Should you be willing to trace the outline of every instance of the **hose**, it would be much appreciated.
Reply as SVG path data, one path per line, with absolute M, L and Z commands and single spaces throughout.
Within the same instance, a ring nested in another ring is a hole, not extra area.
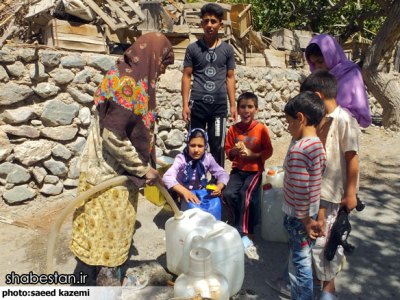
M 55 242 L 61 226 L 64 222 L 67 217 L 78 207 L 83 204 L 85 200 L 91 197 L 95 194 L 104 190 L 108 188 L 123 185 L 129 178 L 126 176 L 117 176 L 96 185 L 92 187 L 86 191 L 82 193 L 70 202 L 64 209 L 61 214 L 56 220 L 54 224 L 51 229 L 49 237 L 47 246 L 46 269 L 46 274 L 52 274 L 54 271 L 54 267 L 53 262 L 54 258 Z M 171 207 L 174 213 L 174 217 L 177 219 L 183 218 L 183 213 L 180 211 L 175 202 L 161 182 L 158 179 L 155 183 L 156 186 L 160 191 Z

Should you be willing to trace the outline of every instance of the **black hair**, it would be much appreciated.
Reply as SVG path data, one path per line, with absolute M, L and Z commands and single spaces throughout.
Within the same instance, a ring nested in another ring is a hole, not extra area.
M 323 57 L 322 51 L 321 50 L 317 43 L 312 43 L 308 45 L 305 50 L 305 56 L 308 60 L 309 59 L 311 55 L 318 57 Z
M 203 18 L 203 16 L 207 14 L 216 16 L 219 20 L 220 21 L 222 21 L 224 13 L 224 12 L 223 8 L 219 5 L 215 3 L 209 3 L 202 6 L 201 10 L 200 17 Z
M 286 114 L 295 119 L 297 119 L 297 113 L 299 112 L 303 113 L 307 120 L 307 126 L 317 126 L 321 121 L 325 114 L 325 107 L 323 102 L 316 93 L 309 91 L 305 91 L 307 92 L 302 92 L 293 98 L 289 100 L 285 106 L 284 110 L 285 114 Z
M 323 94 L 327 99 L 332 99 L 336 98 L 337 92 L 337 81 L 334 75 L 325 70 L 320 69 L 316 70 L 307 77 L 301 85 L 300 92 L 310 91 L 313 92 L 319 92 Z
M 239 108 L 241 100 L 253 100 L 254 103 L 256 108 L 258 109 L 258 98 L 254 93 L 250 92 L 244 92 L 238 97 L 237 104 L 237 109 Z

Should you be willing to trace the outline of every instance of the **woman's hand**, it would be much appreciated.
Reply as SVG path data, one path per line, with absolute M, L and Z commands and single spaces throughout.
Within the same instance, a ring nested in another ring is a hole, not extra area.
M 157 182 L 155 181 L 160 181 L 161 183 L 161 179 L 160 175 L 157 170 L 151 167 L 147 173 L 145 175 L 146 180 L 146 184 L 151 185 L 153 185 Z

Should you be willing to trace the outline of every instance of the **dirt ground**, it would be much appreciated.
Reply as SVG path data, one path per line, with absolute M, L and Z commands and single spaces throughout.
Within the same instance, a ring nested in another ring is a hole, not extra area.
M 364 211 L 353 213 L 351 220 L 353 230 L 349 239 L 356 248 L 355 252 L 349 257 L 343 271 L 336 280 L 339 299 L 400 299 L 400 262 L 399 258 L 400 238 L 399 232 L 400 190 L 400 134 L 387 131 L 379 127 L 373 126 L 362 132 L 361 139 L 360 163 L 361 176 L 359 196 L 368 205 Z M 0 252 L 0 285 L 5 285 L 5 275 L 11 273 L 25 274 L 31 271 L 38 274 L 45 272 L 47 241 L 48 234 L 55 219 L 66 205 L 74 196 L 74 189 L 60 197 L 40 199 L 17 206 L 9 206 L 3 202 L 0 203 L 0 239 L 2 248 Z M 137 229 L 134 238 L 131 257 L 127 263 L 128 272 L 134 273 L 143 279 L 149 279 L 149 286 L 164 286 L 163 294 L 156 299 L 169 299 L 173 288 L 166 288 L 166 281 L 176 279 L 166 269 L 164 231 L 164 223 L 172 214 L 140 197 L 139 203 Z M 260 261 L 246 261 L 243 289 L 248 293 L 237 298 L 242 299 L 282 299 L 264 283 L 266 278 L 273 279 L 279 276 L 282 272 L 287 254 L 287 248 L 285 244 L 266 242 L 257 236 L 256 241 L 260 254 Z M 76 263 L 68 248 L 71 225 L 70 217 L 62 227 L 57 241 L 56 254 L 56 270 L 60 273 L 73 273 Z M 291 137 L 285 136 L 273 141 L 274 155 L 267 163 L 268 166 L 281 165 Z M 148 296 L 142 299 L 155 299 Z

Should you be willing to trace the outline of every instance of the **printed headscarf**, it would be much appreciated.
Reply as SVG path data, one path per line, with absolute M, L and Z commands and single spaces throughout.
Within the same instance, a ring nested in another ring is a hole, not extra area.
M 330 73 L 334 75 L 338 83 L 338 88 L 336 100 L 340 106 L 347 109 L 357 120 L 361 127 L 368 127 L 372 121 L 368 98 L 361 72 L 358 65 L 347 59 L 344 51 L 335 38 L 327 34 L 320 34 L 312 38 L 309 44 L 313 43 L 318 45 L 324 58 L 324 61 Z M 314 71 L 315 67 L 307 56 L 306 59 L 310 67 L 310 71 Z
M 174 56 L 171 44 L 167 38 L 162 34 L 157 32 L 148 33 L 139 37 L 134 44 L 125 51 L 123 57 L 120 58 L 117 63 L 118 70 L 121 77 L 128 76 L 134 79 L 138 82 L 147 78 L 148 85 L 149 105 L 149 109 L 154 109 L 156 104 L 155 101 L 155 90 L 157 78 L 160 74 L 162 65 L 165 67 L 174 63 Z
M 200 183 L 200 189 L 205 188 L 207 184 L 207 180 L 205 168 L 203 163 L 205 156 L 205 152 L 197 161 L 190 157 L 188 147 L 190 140 L 191 135 L 197 131 L 201 132 L 204 138 L 205 142 L 205 150 L 207 150 L 208 146 L 208 135 L 203 129 L 199 128 L 191 129 L 187 136 L 187 144 L 183 151 L 184 156 L 186 161 L 186 165 L 184 173 L 183 184 L 187 187 L 192 179 L 195 170 L 196 171 L 196 175 L 199 179 Z
M 174 63 L 174 56 L 171 44 L 163 34 L 157 32 L 153 32 L 140 36 L 133 45 L 128 48 L 117 62 L 107 73 L 95 95 L 94 99 L 96 106 L 110 100 L 131 111 L 135 114 L 143 117 L 148 128 L 155 120 L 154 110 L 156 106 L 155 93 L 156 81 L 161 72 L 161 68 Z
M 167 38 L 162 33 L 148 33 L 139 37 L 132 46 L 127 49 L 124 54 L 111 69 L 107 72 L 99 86 L 94 96 L 94 101 L 98 112 L 100 129 L 106 128 L 122 139 L 128 138 L 137 151 L 139 158 L 145 165 L 150 163 L 155 166 L 154 130 L 156 118 L 156 81 L 161 72 L 161 69 L 174 62 L 174 57 L 172 47 Z M 137 182 L 136 185 L 140 187 L 143 182 Z

